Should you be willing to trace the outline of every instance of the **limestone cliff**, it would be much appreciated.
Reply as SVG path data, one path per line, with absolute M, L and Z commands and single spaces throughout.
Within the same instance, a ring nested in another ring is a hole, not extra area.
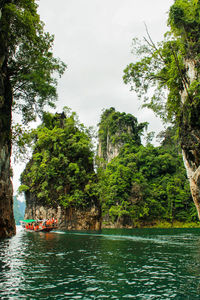
M 25 219 L 46 219 L 54 217 L 58 219 L 58 229 L 65 230 L 101 230 L 101 210 L 97 205 L 93 204 L 93 206 L 84 209 L 72 207 L 66 208 L 59 206 L 50 206 L 39 204 L 35 198 L 30 193 L 26 193 L 26 204 Z
M 78 120 L 74 117 L 74 113 L 67 116 L 63 113 L 54 115 L 49 113 L 45 113 L 42 126 L 39 126 L 36 134 L 33 154 L 24 171 L 21 176 L 22 189 L 25 193 L 26 201 L 26 207 L 25 218 L 44 219 L 54 217 L 58 219 L 59 228 L 67 230 L 72 229 L 81 229 L 83 230 L 100 229 L 101 217 L 101 212 L 97 192 L 97 176 L 94 171 L 93 160 L 93 153 L 88 133 L 84 126 L 79 126 Z
M 124 144 L 130 141 L 134 141 L 137 146 L 141 144 L 140 136 L 140 132 L 147 126 L 147 123 L 138 124 L 137 119 L 133 115 L 124 113 L 117 112 L 112 106 L 110 109 L 107 109 L 102 113 L 101 118 L 99 125 L 98 138 L 98 148 L 97 155 L 99 158 L 104 160 L 104 164 L 108 163 L 114 158 L 119 155 L 120 150 Z
M 104 160 L 104 164 L 108 163 L 114 158 L 119 155 L 120 150 L 125 143 L 130 139 L 135 140 L 136 144 L 140 144 L 140 138 L 138 134 L 139 129 L 141 124 L 138 125 L 136 118 L 130 114 L 122 113 L 115 111 L 115 108 L 111 107 L 112 108 L 106 110 L 102 113 L 101 118 L 99 125 L 98 138 L 98 150 L 97 154 L 99 158 Z
M 124 144 L 130 140 L 134 141 L 138 146 L 141 142 L 139 132 L 143 129 L 146 123 L 138 124 L 136 119 L 133 115 L 124 113 L 117 112 L 112 106 L 111 108 L 106 110 L 102 113 L 101 118 L 99 125 L 98 138 L 98 150 L 97 154 L 100 159 L 103 159 L 105 164 L 109 163 L 113 158 L 119 155 L 120 150 Z
M 107 166 L 113 159 L 117 157 L 125 144 L 129 144 L 137 146 L 141 145 L 141 141 L 140 136 L 143 130 L 147 125 L 147 123 L 143 123 L 139 124 L 137 120 L 133 115 L 129 114 L 118 112 L 112 107 L 106 110 L 102 113 L 100 123 L 99 122 L 98 139 L 97 164 L 99 167 L 100 173 L 106 171 Z M 103 214 L 102 223 L 102 227 L 107 228 L 128 228 L 134 226 L 131 218 L 126 215 L 123 215 L 114 219 L 111 216 L 107 209 L 102 205 Z M 102 203 L 107 201 L 105 195 L 100 195 Z M 120 207 L 120 205 L 115 198 L 116 204 L 115 202 L 116 207 Z
M 181 118 L 180 125 L 180 135 L 183 158 L 187 172 L 188 177 L 190 182 L 190 186 L 191 192 L 198 214 L 200 220 L 200 127 L 199 114 L 200 106 L 199 101 L 194 100 L 197 95 L 197 91 L 192 95 L 189 89 L 192 85 L 199 81 L 199 73 L 197 72 L 198 68 L 198 62 L 192 59 L 186 59 L 185 62 L 187 80 L 185 83 L 183 91 L 181 92 L 181 96 L 183 111 Z
M 104 150 L 103 147 L 103 141 L 99 140 L 98 150 L 98 154 L 99 158 L 104 158 L 107 163 L 109 163 L 114 157 L 118 156 L 121 148 L 123 144 L 122 142 L 114 143 L 113 140 L 109 134 L 109 132 L 107 133 L 106 142 L 106 146 Z M 116 133 L 116 136 L 120 137 L 120 133 Z
M 13 212 L 13 191 L 11 179 L 11 175 L 12 175 L 10 159 L 11 153 L 11 117 L 12 95 L 12 91 L 8 74 L 6 54 L 6 49 L 4 37 L 2 32 L 0 32 L 0 238 L 6 237 L 10 237 L 15 234 L 15 224 Z

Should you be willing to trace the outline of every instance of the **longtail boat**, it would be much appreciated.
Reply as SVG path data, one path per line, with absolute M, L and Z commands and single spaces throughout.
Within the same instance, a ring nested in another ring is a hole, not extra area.
M 27 231 L 34 232 L 49 232 L 57 228 L 57 219 L 52 218 L 52 219 L 39 220 L 29 219 L 20 221 L 22 228 L 23 228 Z

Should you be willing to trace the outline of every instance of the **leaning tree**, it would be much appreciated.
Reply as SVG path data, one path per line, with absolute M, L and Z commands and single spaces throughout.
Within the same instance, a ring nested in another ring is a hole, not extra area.
M 15 224 L 13 214 L 13 193 L 11 177 L 12 173 L 10 161 L 12 144 L 12 111 L 15 110 L 21 113 L 23 121 L 25 124 L 29 121 L 34 120 L 36 116 L 41 114 L 45 105 L 53 106 L 56 99 L 56 91 L 57 81 L 54 75 L 56 73 L 61 76 L 64 71 L 66 65 L 59 60 L 53 57 L 52 48 L 54 37 L 44 31 L 44 25 L 41 21 L 37 11 L 37 5 L 35 0 L 0 0 L 0 238 L 12 236 L 15 232 Z
M 128 65 L 124 72 L 124 82 L 131 84 L 131 89 L 137 92 L 139 97 L 143 99 L 143 105 L 150 108 L 165 121 L 174 123 L 178 129 L 179 137 L 186 169 L 190 183 L 191 192 L 200 220 L 200 117 L 199 113 L 200 109 L 200 0 L 175 0 L 169 11 L 168 23 L 169 29 L 163 41 L 157 44 L 153 42 L 147 30 L 147 38 L 142 42 L 135 38 L 133 51 L 137 56 L 137 61 Z M 148 93 L 149 89 L 152 92 Z

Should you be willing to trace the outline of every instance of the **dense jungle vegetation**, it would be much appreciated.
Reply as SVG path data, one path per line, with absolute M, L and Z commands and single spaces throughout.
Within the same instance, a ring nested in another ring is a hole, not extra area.
M 200 54 L 200 0 L 175 0 L 169 11 L 168 18 L 168 23 L 169 29 L 164 36 L 163 41 L 156 43 L 153 41 L 147 29 L 145 39 L 134 38 L 132 52 L 134 56 L 133 61 L 124 69 L 124 82 L 131 85 L 131 90 L 136 92 L 138 96 L 143 101 L 143 105 L 153 110 L 165 122 L 169 122 L 176 126 L 179 136 L 180 144 L 190 185 L 191 192 L 198 214 L 200 221 L 200 121 L 199 117 L 200 101 L 200 66 L 199 62 Z
M 178 143 L 174 141 L 175 128 L 170 127 L 164 132 L 160 133 L 161 145 L 156 147 L 149 143 L 144 146 L 141 142 L 142 134 L 146 123 L 138 124 L 137 119 L 129 114 L 117 112 L 114 108 L 109 108 L 102 113 L 99 125 L 99 142 L 104 141 L 103 152 L 107 151 L 107 147 L 111 148 L 119 145 L 119 154 L 109 162 L 104 159 L 105 155 L 101 153 L 102 157 L 97 157 L 96 173 L 94 169 L 94 152 L 91 140 L 91 133 L 79 122 L 75 112 L 70 115 L 44 113 L 43 122 L 31 135 L 34 141 L 33 154 L 22 175 L 22 182 L 21 191 L 33 193 L 39 203 L 53 205 L 60 205 L 64 207 L 74 206 L 80 208 L 100 201 L 103 218 L 111 223 L 119 222 L 123 225 L 136 226 L 153 223 L 158 220 L 173 223 L 173 221 L 189 222 L 197 220 L 197 214 L 191 196 L 185 170 Z M 110 138 L 106 139 L 108 133 Z
M 95 187 L 96 175 L 94 171 L 93 164 L 94 155 L 92 148 L 91 140 L 89 131 L 83 125 L 79 123 L 78 119 L 75 113 L 70 114 L 66 119 L 65 113 L 57 114 L 44 113 L 42 125 L 32 132 L 30 137 L 34 141 L 32 158 L 28 163 L 21 177 L 22 184 L 19 190 L 33 194 L 39 203 L 55 206 L 60 204 L 64 207 L 72 206 L 81 207 L 90 205 L 96 201 Z
M 98 171 L 99 185 L 99 189 L 103 215 L 109 215 L 113 222 L 122 222 L 123 224 L 152 222 L 156 220 L 165 220 L 169 222 L 178 221 L 191 221 L 197 219 L 196 211 L 191 196 L 181 153 L 178 143 L 175 139 L 176 129 L 171 127 L 164 132 L 160 133 L 161 145 L 156 147 L 149 143 L 145 146 L 141 144 L 142 130 L 146 124 L 138 124 L 137 119 L 133 117 L 135 121 L 131 131 L 130 130 L 130 115 L 117 112 L 111 108 L 102 114 L 99 126 L 99 140 L 101 141 L 104 128 L 113 127 L 113 120 L 121 120 L 121 127 L 118 123 L 117 130 L 113 135 L 121 136 L 117 132 L 122 134 L 127 137 L 121 145 L 119 155 L 106 164 L 106 167 L 100 165 Z M 114 148 L 115 140 L 110 139 Z M 107 147 L 104 142 L 104 150 Z

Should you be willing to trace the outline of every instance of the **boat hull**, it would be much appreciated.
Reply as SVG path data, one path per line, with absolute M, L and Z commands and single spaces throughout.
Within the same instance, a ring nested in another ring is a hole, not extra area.
M 53 228 L 43 228 L 36 230 L 32 229 L 28 229 L 24 228 L 26 230 L 24 231 L 31 232 L 49 232 L 56 229 L 55 227 Z

